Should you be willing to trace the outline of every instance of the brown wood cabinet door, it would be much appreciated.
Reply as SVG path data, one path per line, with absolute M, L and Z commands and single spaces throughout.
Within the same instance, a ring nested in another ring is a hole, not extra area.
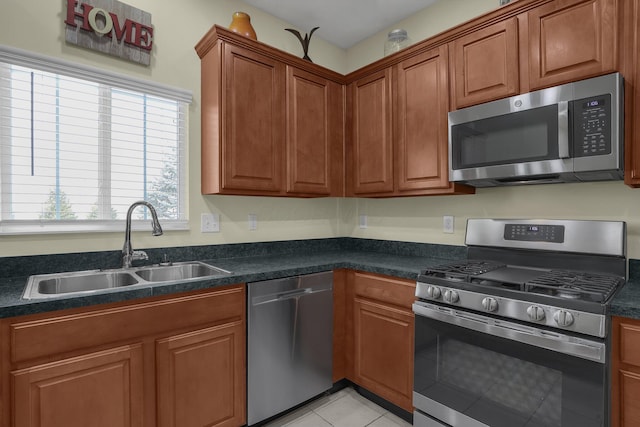
M 393 189 L 393 161 L 391 77 L 391 67 L 356 81 L 350 85 L 351 123 L 350 169 L 351 177 L 351 192 L 356 195 L 364 195 L 380 193 L 391 193 Z
M 395 154 L 396 188 L 398 192 L 414 190 L 445 188 L 449 187 L 448 174 L 447 138 L 448 84 L 447 46 L 443 45 L 439 48 L 413 57 L 398 64 L 394 69 L 396 80 L 395 92 L 397 97 L 394 111 L 395 135 Z
M 619 423 L 614 425 L 618 427 L 631 427 L 640 426 L 640 374 L 638 373 L 621 370 L 617 373 L 619 374 L 620 400 L 619 405 L 612 407 L 612 411 L 614 410 L 619 411 Z
M 354 381 L 366 389 L 408 411 L 412 411 L 413 373 L 413 338 L 414 318 L 411 312 L 359 298 L 355 298 L 353 307 Z
M 343 109 L 341 85 L 302 70 L 289 66 L 287 70 L 287 192 L 312 195 L 329 196 L 333 192 L 340 192 L 342 169 L 334 167 L 334 162 L 342 162 L 342 123 Z
M 13 427 L 134 427 L 143 425 L 143 358 L 141 345 L 134 344 L 15 371 L 11 372 L 13 391 Z
M 271 194 L 283 192 L 283 175 L 285 111 L 285 67 L 281 62 L 242 48 L 224 44 L 223 81 L 224 88 L 222 92 L 223 108 L 221 112 L 223 124 L 222 137 L 222 192 L 229 190 L 243 190 L 256 194 Z
M 518 22 L 516 17 L 497 23 L 456 40 L 450 44 L 452 52 L 451 68 L 453 109 L 456 109 L 513 95 L 519 93 Z
M 611 427 L 634 427 L 640 425 L 640 377 L 640 320 L 630 319 L 614 316 L 612 320 L 612 361 L 611 366 L 612 372 L 611 379 Z
M 244 322 L 239 321 L 158 340 L 156 346 L 157 396 L 158 427 L 237 427 L 245 424 L 245 345 Z
M 621 3 L 625 6 L 622 13 L 624 17 L 624 30 L 621 35 L 622 47 L 621 56 L 624 60 L 622 72 L 625 78 L 625 154 L 625 184 L 635 187 L 640 187 L 640 123 L 637 119 L 637 113 L 640 109 L 640 89 L 638 85 L 640 81 L 640 37 L 640 3 L 636 0 L 625 0 Z
M 530 88 L 532 90 L 615 71 L 616 53 L 615 38 L 617 17 L 615 0 L 558 0 L 546 4 L 528 12 L 529 40 L 529 56 L 530 66 L 529 70 Z

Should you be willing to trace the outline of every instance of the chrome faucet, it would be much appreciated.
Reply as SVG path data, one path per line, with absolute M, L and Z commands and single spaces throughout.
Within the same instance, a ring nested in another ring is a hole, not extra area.
M 152 217 L 152 224 L 153 230 L 152 234 L 155 236 L 159 236 L 163 234 L 163 231 L 157 217 L 157 214 L 154 207 L 149 203 L 145 201 L 136 201 L 128 208 L 126 219 L 125 240 L 123 248 L 122 265 L 123 268 L 131 268 L 133 260 L 148 260 L 148 255 L 143 251 L 134 251 L 131 244 L 131 220 L 132 214 L 135 208 L 140 205 L 143 205 L 147 207 L 151 213 Z

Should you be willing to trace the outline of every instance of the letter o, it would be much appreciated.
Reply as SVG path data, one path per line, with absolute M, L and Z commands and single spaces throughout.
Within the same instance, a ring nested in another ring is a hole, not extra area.
M 99 8 L 93 8 L 89 13 L 88 18 L 88 22 L 92 29 L 98 34 L 102 36 L 111 32 L 113 28 L 113 21 L 111 17 L 108 12 L 103 9 Z M 96 19 L 97 14 L 102 14 L 105 19 L 105 25 L 103 28 L 99 28 Z

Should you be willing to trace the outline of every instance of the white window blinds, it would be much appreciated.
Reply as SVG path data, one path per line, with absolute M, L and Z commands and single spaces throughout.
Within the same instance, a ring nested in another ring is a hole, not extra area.
M 185 228 L 187 219 L 185 205 L 186 194 L 185 152 L 188 103 L 191 98 L 189 93 L 84 67 L 0 47 L 0 233 L 93 231 L 121 229 L 128 207 L 137 200 L 146 200 L 154 205 L 165 228 Z M 150 214 L 143 208 L 136 210 L 134 219 L 143 220 Z

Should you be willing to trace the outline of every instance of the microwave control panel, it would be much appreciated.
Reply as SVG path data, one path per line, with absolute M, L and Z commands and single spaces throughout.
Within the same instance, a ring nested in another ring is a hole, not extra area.
M 612 150 L 611 141 L 611 94 L 606 94 L 578 100 L 572 101 L 573 123 L 573 157 L 583 157 L 596 156 L 610 154 Z

